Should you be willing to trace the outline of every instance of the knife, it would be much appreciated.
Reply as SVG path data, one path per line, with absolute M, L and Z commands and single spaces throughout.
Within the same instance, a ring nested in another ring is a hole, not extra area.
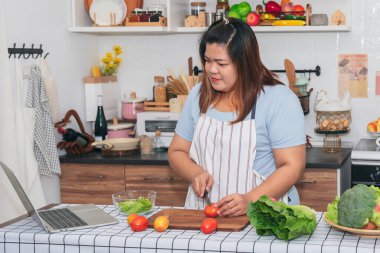
M 204 193 L 203 198 L 206 202 L 207 205 L 211 205 L 211 202 L 208 196 L 208 191 L 205 189 Z

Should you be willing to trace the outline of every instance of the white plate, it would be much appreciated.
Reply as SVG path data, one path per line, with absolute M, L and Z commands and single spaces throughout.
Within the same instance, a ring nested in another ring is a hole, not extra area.
M 127 8 L 124 0 L 94 0 L 91 5 L 89 13 L 91 18 L 96 25 L 104 26 L 117 25 L 121 24 L 124 19 L 126 18 Z M 114 16 L 114 20 L 112 20 L 111 16 Z

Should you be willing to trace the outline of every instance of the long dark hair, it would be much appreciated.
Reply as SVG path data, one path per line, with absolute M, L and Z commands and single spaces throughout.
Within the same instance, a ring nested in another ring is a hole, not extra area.
M 237 75 L 237 79 L 234 88 L 234 99 L 233 103 L 237 112 L 237 118 L 232 124 L 242 121 L 251 110 L 257 99 L 257 96 L 262 89 L 264 85 L 272 85 L 283 84 L 274 73 L 267 69 L 261 61 L 259 51 L 258 43 L 254 33 L 249 25 L 238 19 L 230 18 L 214 22 L 203 35 L 200 42 L 199 53 L 203 68 L 205 70 L 205 57 L 206 45 L 215 43 L 222 45 L 226 45 L 228 54 L 235 68 Z M 211 104 L 218 101 L 224 93 L 214 90 L 206 73 L 203 74 L 203 84 L 200 89 L 200 97 L 199 104 L 201 113 L 205 113 Z

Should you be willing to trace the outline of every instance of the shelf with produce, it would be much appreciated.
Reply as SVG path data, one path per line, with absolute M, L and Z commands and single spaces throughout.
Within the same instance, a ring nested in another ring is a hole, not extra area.
M 184 17 L 189 14 L 190 0 L 186 1 L 180 0 L 160 0 L 160 2 L 166 4 L 167 10 L 167 27 L 158 27 L 152 26 L 140 27 L 113 26 L 115 27 L 97 27 L 93 26 L 92 22 L 86 10 L 82 1 L 72 0 L 72 5 L 71 14 L 72 18 L 70 32 L 85 33 L 90 33 L 100 35 L 139 35 L 154 34 L 158 35 L 179 34 L 199 34 L 204 32 L 208 28 L 204 27 L 184 27 Z M 351 0 L 330 1 L 329 3 L 313 0 L 299 0 L 298 3 L 306 6 L 307 3 L 310 3 L 312 7 L 312 13 L 325 13 L 329 19 L 334 12 L 339 9 L 346 15 L 346 24 L 338 26 L 331 25 L 321 26 L 256 26 L 252 27 L 253 31 L 260 33 L 286 33 L 301 32 L 305 33 L 326 32 L 347 32 L 351 31 Z M 207 1 L 206 12 L 213 12 L 216 0 Z M 252 0 L 248 1 L 251 5 L 253 11 L 255 6 L 263 3 L 260 1 Z M 230 0 L 230 5 L 242 2 L 242 0 Z M 155 1 L 153 0 L 145 0 L 144 7 Z
M 252 30 L 257 33 L 271 33 L 292 32 L 348 32 L 351 30 L 351 26 L 346 25 L 342 25 L 340 26 L 256 26 L 252 27 Z M 169 32 L 184 33 L 200 33 L 204 32 L 208 28 L 204 27 L 178 27 L 172 30 Z

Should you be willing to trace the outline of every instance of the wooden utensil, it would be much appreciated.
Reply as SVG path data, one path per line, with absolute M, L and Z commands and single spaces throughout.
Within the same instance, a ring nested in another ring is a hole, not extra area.
M 189 57 L 188 60 L 188 75 L 191 76 L 192 76 L 193 68 L 193 62 L 192 57 Z
M 295 85 L 296 81 L 295 70 L 294 64 L 288 59 L 285 59 L 284 62 L 285 69 L 286 73 L 289 83 L 289 87 L 296 95 L 300 95 L 299 94 L 298 88 Z
M 201 223 L 206 217 L 203 210 L 181 209 L 164 209 L 152 216 L 148 219 L 149 223 L 148 226 L 153 228 L 153 223 L 156 217 L 161 216 L 167 216 L 169 220 L 169 228 L 173 229 L 194 230 L 199 230 Z M 218 223 L 217 230 L 220 231 L 241 231 L 249 224 L 249 220 L 247 216 L 243 215 L 244 216 L 232 217 L 215 217 Z

